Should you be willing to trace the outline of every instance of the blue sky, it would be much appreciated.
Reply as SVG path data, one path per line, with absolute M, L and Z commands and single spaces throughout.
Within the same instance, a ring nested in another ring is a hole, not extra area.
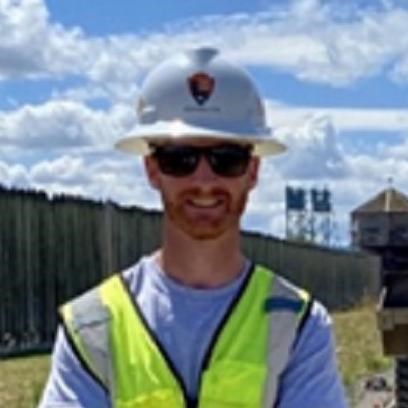
M 177 2 L 170 0 L 160 1 L 160 8 L 156 2 L 144 2 L 141 8 L 141 1 L 121 1 L 119 8 L 117 3 L 111 0 L 104 0 L 98 1 L 98 7 L 95 7 L 95 3 L 78 0 L 63 2 L 56 0 L 47 0 L 47 5 L 53 20 L 60 22 L 68 26 L 80 25 L 90 36 L 96 36 L 108 34 L 142 33 L 148 31 L 162 30 L 168 24 L 178 24 L 186 20 L 208 15 L 229 15 L 242 12 L 251 13 L 261 11 L 267 6 L 268 1 L 226 0 L 204 0 L 194 1 L 182 0 Z
M 309 188 L 328 186 L 332 191 L 339 244 L 347 242 L 349 212 L 387 186 L 387 179 L 392 176 L 394 186 L 408 193 L 408 95 L 407 91 L 408 79 L 408 5 L 405 1 L 379 0 L 346 2 L 338 0 L 255 1 L 243 0 L 170 1 L 150 2 L 100 0 L 96 2 L 48 0 L 0 0 L 0 160 L 0 183 L 11 186 L 40 188 L 52 192 L 62 191 L 92 198 L 113 199 L 123 204 L 139 204 L 146 207 L 159 207 L 159 199 L 146 185 L 139 159 L 125 157 L 112 150 L 112 144 L 136 124 L 135 106 L 140 85 L 147 71 L 167 56 L 198 45 L 210 45 L 219 48 L 227 57 L 248 69 L 262 93 L 269 123 L 277 129 L 277 134 L 290 148 L 290 152 L 278 159 L 265 161 L 259 186 L 252 196 L 244 223 L 245 228 L 283 236 L 284 232 L 284 189 L 287 184 Z

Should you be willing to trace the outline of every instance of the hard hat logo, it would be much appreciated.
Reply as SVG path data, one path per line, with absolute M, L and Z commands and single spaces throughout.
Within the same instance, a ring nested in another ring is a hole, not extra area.
M 197 103 L 198 105 L 202 106 L 210 97 L 213 92 L 215 84 L 215 79 L 203 72 L 199 72 L 188 78 L 188 82 L 191 94 Z

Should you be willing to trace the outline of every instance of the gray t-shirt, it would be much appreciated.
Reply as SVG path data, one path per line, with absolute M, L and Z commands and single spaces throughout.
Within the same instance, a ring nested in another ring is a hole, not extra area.
M 190 396 L 194 397 L 197 392 L 200 368 L 205 354 L 215 330 L 248 273 L 248 263 L 237 279 L 222 288 L 201 290 L 186 287 L 176 282 L 163 273 L 151 257 L 145 257 L 122 274 L 129 287 L 131 295 L 140 309 L 151 330 L 159 341 L 179 373 Z M 278 408 L 343 408 L 347 406 L 342 385 L 337 373 L 330 319 L 322 304 L 315 302 L 295 344 L 287 367 L 282 376 L 279 389 L 279 401 Z M 82 367 L 65 336 L 64 330 L 59 329 L 54 349 L 51 372 L 39 408 L 59 407 L 70 408 L 110 408 L 109 398 L 103 390 Z
M 168 277 L 151 258 L 146 257 L 139 263 L 137 272 L 132 268 L 124 272 L 124 279 L 128 283 L 131 293 L 136 294 L 136 301 L 143 313 L 145 320 L 165 350 L 171 351 L 168 355 L 171 361 L 184 380 L 187 392 L 191 396 L 196 395 L 201 366 L 207 347 L 211 340 L 214 331 L 224 315 L 228 305 L 234 297 L 248 272 L 250 264 L 246 263 L 244 268 L 236 279 L 223 287 L 209 290 L 188 288 Z

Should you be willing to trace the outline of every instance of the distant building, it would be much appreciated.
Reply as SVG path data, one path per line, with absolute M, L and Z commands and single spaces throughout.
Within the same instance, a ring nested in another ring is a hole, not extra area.
M 408 324 L 407 320 L 408 302 L 408 197 L 393 187 L 389 187 L 364 204 L 357 208 L 351 213 L 352 231 L 352 241 L 354 245 L 381 256 L 381 288 L 377 310 L 377 318 L 378 326 L 381 332 L 383 350 L 386 355 L 396 357 L 396 370 L 395 374 L 396 388 L 396 406 L 400 407 L 404 406 L 408 389 L 405 373 L 408 373 Z
M 391 187 L 386 189 L 367 202 L 352 211 L 351 215 L 352 231 L 352 240 L 353 246 L 362 248 L 381 256 L 383 273 L 392 272 L 408 271 L 408 197 Z

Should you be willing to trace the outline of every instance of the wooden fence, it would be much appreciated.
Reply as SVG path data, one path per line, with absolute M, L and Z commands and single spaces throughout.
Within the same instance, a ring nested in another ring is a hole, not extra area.
M 161 214 L 135 208 L 123 208 L 110 202 L 102 203 L 69 196 L 48 197 L 40 192 L 13 190 L 0 187 L 0 357 L 17 353 L 49 350 L 52 344 L 57 324 L 57 306 L 99 282 L 104 276 L 122 269 L 159 245 Z M 279 273 L 308 289 L 331 309 L 348 307 L 360 301 L 365 296 L 376 297 L 379 281 L 379 260 L 367 254 L 325 249 L 290 243 L 260 234 L 243 233 L 243 249 L 251 258 L 272 268 Z

